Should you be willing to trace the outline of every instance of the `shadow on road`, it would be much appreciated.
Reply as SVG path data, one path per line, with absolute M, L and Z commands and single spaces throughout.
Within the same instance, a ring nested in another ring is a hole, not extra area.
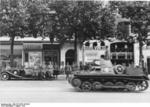
M 85 92 L 80 89 L 76 88 L 71 88 L 67 90 L 70 92 L 83 93 L 145 93 L 143 92 L 134 92 L 122 90 L 114 89 L 104 89 L 93 91 L 87 91 Z

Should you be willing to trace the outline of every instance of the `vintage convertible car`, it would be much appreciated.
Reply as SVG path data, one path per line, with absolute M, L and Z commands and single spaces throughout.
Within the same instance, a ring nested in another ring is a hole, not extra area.
M 2 70 L 0 73 L 0 79 L 2 80 L 17 79 L 35 79 L 39 80 L 40 78 L 40 80 L 43 79 L 52 79 L 54 78 L 51 72 L 45 69 L 40 68 L 36 69 L 30 68 L 21 69 L 17 68 L 12 68 L 8 70 Z

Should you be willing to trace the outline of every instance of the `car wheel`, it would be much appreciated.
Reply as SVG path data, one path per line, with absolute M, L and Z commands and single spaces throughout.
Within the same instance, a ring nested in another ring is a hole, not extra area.
M 10 79 L 10 75 L 9 74 L 4 72 L 5 73 L 1 73 L 0 78 L 2 80 L 9 80 Z
M 19 71 L 17 70 L 13 70 L 13 74 L 18 75 L 19 75 Z

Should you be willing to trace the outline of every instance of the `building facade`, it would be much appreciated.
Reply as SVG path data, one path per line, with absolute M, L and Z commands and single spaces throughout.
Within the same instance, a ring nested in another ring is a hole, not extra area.
M 26 38 L 20 39 L 22 38 L 17 39 L 16 37 L 14 45 L 14 61 L 16 66 L 23 65 L 21 66 L 28 64 L 28 66 L 32 67 L 36 65 L 48 64 L 49 63 L 56 64 L 60 66 L 64 66 L 67 64 L 73 65 L 75 60 L 74 57 L 75 52 L 74 49 L 74 45 L 73 41 L 68 41 L 62 44 L 58 43 L 59 42 L 50 43 L 48 38 L 44 40 L 41 39 L 43 38 Z M 89 42 L 90 41 L 86 41 L 82 44 L 78 44 L 77 49 L 78 54 L 77 58 L 78 60 L 78 64 L 83 63 L 81 64 L 85 64 L 91 62 L 96 59 L 99 59 L 101 55 L 105 55 L 106 49 L 107 46 L 109 50 L 110 50 L 110 47 L 109 47 L 111 43 L 108 41 L 103 41 L 103 42 L 99 40 L 92 40 Z M 10 45 L 9 38 L 5 37 L 0 37 L 0 64 L 1 66 L 5 66 L 5 63 L 9 62 L 10 52 Z M 148 44 L 143 46 L 143 58 L 144 64 L 150 74 L 150 44 L 149 46 Z M 131 59 L 135 66 L 139 65 L 139 43 L 137 42 L 135 43 L 134 43 L 132 59 Z M 110 55 L 113 53 L 109 53 Z M 111 51 L 107 51 L 110 52 L 112 52 Z
M 72 41 L 66 41 L 66 42 L 61 44 L 57 42 L 51 43 L 50 42 L 48 38 L 42 40 L 42 38 L 35 38 L 27 37 L 25 38 L 15 38 L 14 49 L 14 57 L 16 65 L 16 66 L 21 65 L 23 66 L 26 65 L 30 67 L 32 67 L 36 65 L 39 65 L 52 63 L 53 65 L 55 64 L 60 66 L 64 66 L 67 64 L 73 65 L 75 61 L 75 56 L 74 58 L 75 53 L 74 48 L 74 42 Z M 77 61 L 78 65 L 82 64 L 80 63 L 85 64 L 91 62 L 96 59 L 99 59 L 101 55 L 103 55 L 105 54 L 106 46 L 108 46 L 109 42 L 107 41 L 94 40 L 90 40 L 89 45 L 85 45 L 88 41 L 84 44 L 78 44 L 77 47 L 77 54 L 78 52 Z M 1 37 L 0 40 L 0 51 L 1 63 L 4 62 L 9 62 L 10 52 L 10 45 L 9 38 L 5 37 Z
M 27 64 L 31 66 L 33 66 L 36 64 L 50 63 L 59 65 L 66 65 L 68 62 L 71 66 L 73 64 L 75 60 L 74 57 L 74 45 L 73 41 L 66 41 L 65 43 L 61 44 L 57 42 L 51 43 L 50 42 L 48 38 L 42 40 L 42 38 L 34 38 L 28 37 L 26 38 L 15 38 L 14 49 L 14 58 L 16 63 L 20 65 L 24 65 Z M 0 57 L 1 63 L 10 61 L 9 60 L 10 54 L 10 45 L 9 38 L 5 37 L 1 37 L 0 40 Z M 77 48 L 78 54 L 78 63 L 82 61 L 82 45 L 81 47 L 79 43 Z

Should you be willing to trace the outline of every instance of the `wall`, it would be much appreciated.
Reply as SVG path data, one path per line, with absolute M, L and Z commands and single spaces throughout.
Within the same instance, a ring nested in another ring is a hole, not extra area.
M 72 42 L 68 42 L 64 43 L 61 47 L 60 58 L 61 63 L 63 60 L 65 66 L 66 59 L 65 56 L 67 51 L 71 49 L 75 50 L 74 49 L 74 43 Z M 78 64 L 81 60 L 82 62 L 82 49 L 78 43 L 77 50 L 78 48 L 77 52 L 78 50 Z
M 139 65 L 139 45 L 140 44 L 136 43 L 134 45 L 134 59 L 135 65 Z M 150 46 L 145 46 L 147 45 L 143 46 L 143 53 L 144 59 L 144 63 L 147 63 L 147 58 L 150 57 Z
M 21 63 L 20 62 L 22 62 L 22 49 L 23 49 L 23 45 L 20 44 L 20 45 L 14 45 L 14 60 L 16 62 L 16 64 L 21 65 Z M 4 62 L 5 63 L 5 62 L 9 62 L 9 56 L 10 56 L 10 45 L 2 45 L 2 44 L 0 45 L 0 56 L 6 56 L 8 59 L 5 59 L 5 60 L 0 60 L 0 63 L 3 63 Z M 1 59 L 1 58 L 0 59 Z

